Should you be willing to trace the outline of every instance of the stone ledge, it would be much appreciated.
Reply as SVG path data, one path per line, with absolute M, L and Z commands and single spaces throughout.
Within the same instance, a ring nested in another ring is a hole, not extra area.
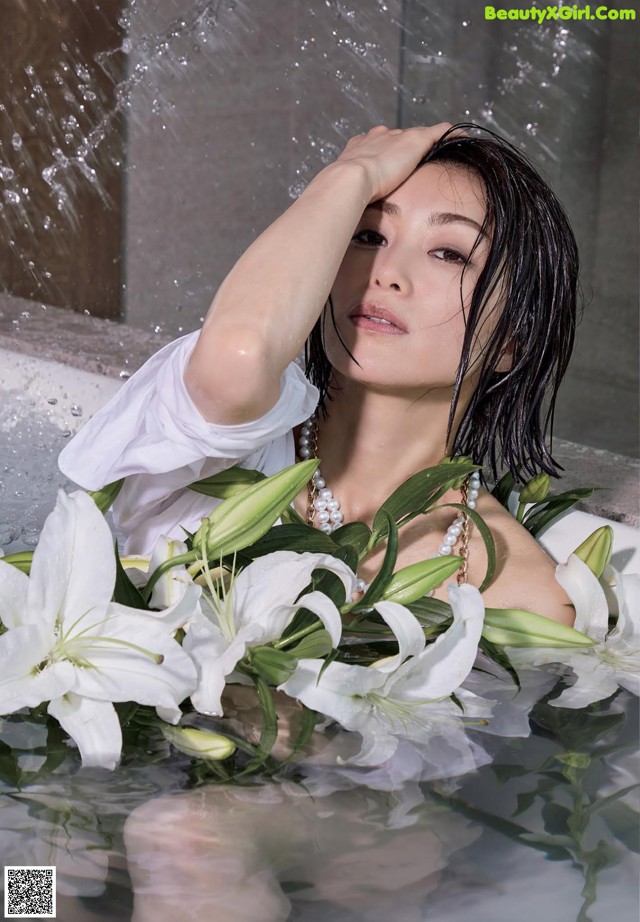
M 172 337 L 145 331 L 119 323 L 0 293 L 0 348 L 65 364 L 79 369 L 114 378 L 126 379 L 153 354 L 170 341 Z
M 104 320 L 0 293 L 0 348 L 53 361 L 112 378 L 126 379 L 154 353 L 172 339 L 166 335 L 148 332 L 111 321 Z M 640 526 L 640 460 L 556 438 L 553 445 L 553 457 L 565 468 L 565 488 L 595 486 L 603 488 L 577 507 L 591 513 L 634 526 Z

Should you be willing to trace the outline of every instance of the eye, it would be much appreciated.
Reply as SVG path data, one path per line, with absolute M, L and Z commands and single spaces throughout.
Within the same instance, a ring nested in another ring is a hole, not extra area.
M 383 245 L 386 241 L 382 235 L 376 231 L 367 229 L 365 229 L 358 232 L 352 237 L 352 241 L 366 246 L 370 246 L 374 247 Z
M 436 254 L 444 254 L 441 256 L 436 256 L 440 261 L 450 263 L 458 263 L 464 265 L 470 262 L 470 260 L 457 251 L 449 248 L 439 248 L 431 251 L 431 253 Z

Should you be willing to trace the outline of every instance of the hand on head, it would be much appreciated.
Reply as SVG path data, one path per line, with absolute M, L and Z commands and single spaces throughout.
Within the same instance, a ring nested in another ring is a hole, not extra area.
M 375 201 L 387 195 L 399 186 L 416 168 L 422 159 L 434 145 L 452 126 L 448 121 L 427 127 L 414 127 L 406 129 L 389 129 L 383 126 L 376 126 L 365 134 L 357 135 L 350 139 L 335 163 L 358 163 L 365 169 L 372 191 L 370 201 Z M 458 130 L 451 132 L 452 136 L 467 136 L 465 131 Z

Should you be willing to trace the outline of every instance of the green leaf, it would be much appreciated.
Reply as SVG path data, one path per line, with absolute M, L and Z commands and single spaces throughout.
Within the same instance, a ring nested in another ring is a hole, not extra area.
M 340 545 L 352 545 L 356 550 L 360 556 L 368 546 L 371 536 L 371 531 L 365 523 L 361 522 L 352 522 L 346 524 L 335 530 L 332 534 L 332 539 Z
M 258 749 L 258 756 L 250 761 L 241 774 L 242 775 L 248 774 L 260 768 L 269 758 L 277 737 L 277 715 L 271 689 L 260 676 L 256 675 L 254 679 L 258 693 L 258 700 L 262 711 L 263 723 Z
M 220 499 L 226 499 L 247 489 L 265 478 L 265 474 L 256 470 L 246 469 L 238 466 L 234 466 L 209 477 L 200 480 L 189 485 L 189 490 Z
M 301 552 L 307 552 L 335 554 L 336 546 L 331 537 L 316 529 L 305 524 L 286 524 L 274 526 L 262 537 L 248 547 L 243 549 L 243 553 L 251 558 L 255 558 L 281 550 L 293 550 Z
M 22 773 L 19 765 L 17 756 L 8 745 L 0 740 L 0 781 L 12 788 L 20 788 L 22 781 Z
M 147 611 L 150 609 L 138 588 L 132 583 L 121 563 L 116 542 L 115 547 L 116 571 L 116 578 L 113 596 L 113 601 L 131 608 L 141 609 Z
M 88 491 L 98 508 L 103 515 L 107 512 L 117 497 L 124 483 L 124 477 L 111 483 L 96 491 Z
M 492 496 L 504 507 L 508 509 L 508 499 L 516 487 L 516 480 L 508 470 L 499 480 L 495 485 L 491 491 Z
M 480 467 L 469 460 L 453 462 L 446 462 L 415 474 L 394 491 L 382 505 L 376 514 L 373 524 L 373 532 L 377 541 L 387 535 L 386 520 L 383 510 L 394 520 L 399 527 L 417 515 L 427 511 L 447 489 L 457 487 L 472 472 Z
M 496 553 L 494 540 L 488 527 L 480 515 L 474 510 L 465 505 L 457 503 L 448 503 L 436 508 L 444 508 L 448 507 L 455 508 L 464 513 L 469 517 L 476 526 L 484 543 L 487 555 L 487 567 L 483 581 L 479 588 L 480 593 L 485 591 L 491 583 L 495 572 L 496 560 Z
M 289 756 L 284 760 L 284 764 L 291 762 L 302 751 L 309 741 L 314 732 L 317 721 L 317 713 L 303 705 L 302 708 L 300 731 Z
M 522 525 L 535 537 L 561 514 L 581 500 L 590 497 L 599 487 L 589 487 L 565 492 L 552 497 L 543 503 L 532 506 L 525 514 Z
M 273 686 L 278 686 L 287 681 L 296 669 L 298 662 L 297 658 L 292 653 L 266 646 L 255 646 L 248 653 L 248 659 L 251 666 L 262 680 Z
M 381 599 L 392 577 L 397 560 L 398 548 L 398 528 L 390 513 L 383 506 L 379 513 L 386 523 L 386 529 L 388 536 L 384 560 L 378 573 L 371 583 L 363 597 L 357 604 L 358 609 L 369 607 Z
M 281 512 L 281 521 L 283 525 L 296 525 L 310 527 L 302 516 L 298 514 L 298 513 L 293 506 L 289 505 Z
M 481 651 L 485 653 L 488 657 L 504 669 L 509 675 L 518 689 L 522 688 L 518 673 L 517 673 L 505 651 L 498 646 L 492 643 L 483 636 L 481 636 L 479 647 Z
M 1 558 L 4 563 L 7 563 L 29 576 L 32 563 L 34 551 L 32 550 L 26 550 L 7 555 Z

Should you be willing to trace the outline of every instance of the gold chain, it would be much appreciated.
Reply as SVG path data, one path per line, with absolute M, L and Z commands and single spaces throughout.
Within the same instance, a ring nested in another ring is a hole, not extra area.
M 456 578 L 458 587 L 467 583 L 468 568 L 469 548 L 470 520 L 469 516 L 463 512 L 463 520 L 461 528 L 461 539 L 459 555 L 462 559 L 462 563 L 458 571 Z M 469 483 L 468 477 L 463 483 L 461 489 L 461 502 L 463 506 L 467 506 Z

